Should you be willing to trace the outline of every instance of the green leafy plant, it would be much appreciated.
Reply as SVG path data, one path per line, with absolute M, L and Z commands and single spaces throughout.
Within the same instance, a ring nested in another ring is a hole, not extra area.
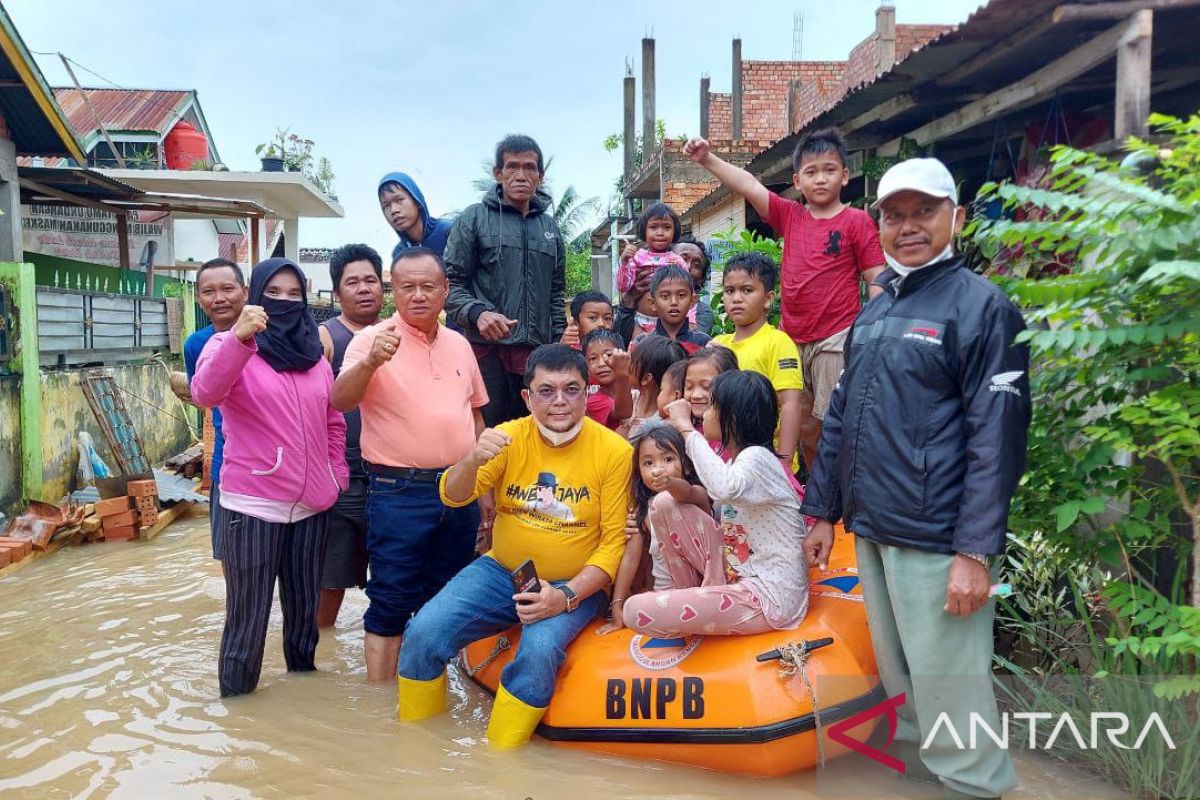
M 330 160 L 324 156 L 319 158 L 314 154 L 315 142 L 293 133 L 287 128 L 277 128 L 274 138 L 256 146 L 255 151 L 260 158 L 274 158 L 283 160 L 286 171 L 303 173 L 318 189 L 327 194 L 332 194 L 334 175 Z
M 1018 540 L 1043 535 L 1066 560 L 1119 571 L 1103 592 L 1105 664 L 1128 673 L 1155 677 L 1155 692 L 1164 697 L 1200 696 L 1200 682 L 1194 679 L 1200 656 L 1200 553 L 1195 544 L 1200 533 L 1200 206 L 1200 115 L 1184 120 L 1155 115 L 1150 122 L 1167 141 L 1165 147 L 1131 139 L 1131 157 L 1120 165 L 1095 154 L 1060 146 L 1051 152 L 1049 175 L 1037 186 L 989 185 L 980 190 L 983 201 L 999 200 L 1005 211 L 999 219 L 973 221 L 969 233 L 985 252 L 1016 254 L 991 272 L 1025 311 L 1032 324 L 1023 336 L 1035 357 L 1031 378 L 1034 413 L 1030 434 L 1029 463 L 1009 518 Z M 1173 591 L 1162 588 L 1170 577 L 1153 573 L 1153 553 L 1163 547 L 1185 557 Z
M 723 272 L 724 265 L 734 253 L 753 251 L 763 253 L 779 265 L 782 258 L 782 239 L 769 239 L 749 230 L 730 230 L 713 235 L 713 272 L 719 273 Z M 714 316 L 712 335 L 731 333 L 734 329 L 733 323 L 725 313 L 723 305 L 723 293 L 719 281 L 709 302 Z M 780 326 L 780 294 L 777 288 L 775 301 L 768 315 L 768 320 L 772 325 Z
M 159 155 L 156 145 L 148 144 L 143 147 L 136 150 L 124 156 L 124 160 L 127 167 L 131 169 L 157 169 L 159 165 Z

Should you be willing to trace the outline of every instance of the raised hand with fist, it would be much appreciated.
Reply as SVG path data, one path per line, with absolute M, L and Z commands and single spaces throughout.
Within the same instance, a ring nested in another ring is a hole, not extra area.
M 481 467 L 500 454 L 502 450 L 511 443 L 511 437 L 502 431 L 486 427 L 481 433 L 475 445 L 470 454 L 470 458 L 477 467 Z
M 711 150 L 709 142 L 705 139 L 701 137 L 693 137 L 684 145 L 684 154 L 697 164 L 703 164 L 710 154 Z
M 243 343 L 247 342 L 257 334 L 262 332 L 267 328 L 268 316 L 262 306 L 254 305 L 245 305 L 242 310 L 234 326 L 235 336 Z
M 367 359 L 373 368 L 377 368 L 390 361 L 397 351 L 400 343 L 400 337 L 396 329 L 396 324 L 394 320 L 384 324 L 376 334 L 369 353 Z

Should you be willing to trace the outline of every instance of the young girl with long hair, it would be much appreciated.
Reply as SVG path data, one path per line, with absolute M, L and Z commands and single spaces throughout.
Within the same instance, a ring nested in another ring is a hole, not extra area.
M 702 417 L 703 435 L 692 426 L 693 406 L 685 397 L 667 406 L 668 422 L 685 437 L 686 451 L 703 486 L 718 505 L 718 522 L 706 515 L 694 513 L 668 493 L 656 495 L 650 503 L 649 517 L 653 534 L 662 549 L 671 587 L 629 598 L 623 605 L 623 623 L 636 632 L 657 636 L 751 634 L 798 627 L 807 610 L 807 573 L 802 546 L 805 530 L 799 500 L 771 446 L 779 412 L 775 392 L 764 375 L 747 371 L 728 371 L 711 381 L 711 399 Z M 711 450 L 706 439 L 719 441 L 731 459 L 726 463 Z

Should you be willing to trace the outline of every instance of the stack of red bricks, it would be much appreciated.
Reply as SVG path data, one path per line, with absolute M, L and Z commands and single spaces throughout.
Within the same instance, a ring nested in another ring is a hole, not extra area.
M 7 537 L 0 537 L 0 568 L 17 563 L 32 553 L 32 540 Z
M 154 525 L 158 520 L 157 490 L 155 480 L 130 481 L 127 486 L 128 495 L 103 500 L 96 504 L 95 512 L 101 519 L 103 538 L 107 541 L 132 540 L 136 538 L 141 527 Z
M 127 489 L 134 502 L 135 509 L 138 514 L 140 526 L 144 528 L 155 525 L 158 520 L 158 503 L 156 482 L 152 479 L 130 482 Z

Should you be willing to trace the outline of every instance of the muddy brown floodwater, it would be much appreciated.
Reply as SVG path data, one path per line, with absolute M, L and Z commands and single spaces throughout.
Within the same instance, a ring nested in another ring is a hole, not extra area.
M 224 586 L 217 565 L 210 559 L 207 521 L 196 517 L 178 522 L 153 542 L 108 543 L 69 548 L 0 580 L 0 798 L 292 798 L 459 797 L 575 800 L 634 797 L 688 798 L 883 797 L 909 788 L 854 757 L 838 760 L 829 770 L 767 781 L 657 763 L 626 761 L 565 750 L 537 740 L 517 753 L 491 753 L 483 740 L 490 698 L 453 671 L 450 713 L 421 725 L 403 725 L 394 720 L 395 684 L 367 685 L 361 661 L 363 594 L 350 592 L 335 631 L 321 637 L 317 674 L 287 675 L 282 662 L 278 605 L 273 613 L 261 685 L 255 694 L 230 701 L 219 700 L 215 668 L 223 615 Z M 1024 785 L 1013 798 L 1098 798 L 1123 796 L 1113 788 L 1043 760 L 1023 758 L 1018 764 Z

